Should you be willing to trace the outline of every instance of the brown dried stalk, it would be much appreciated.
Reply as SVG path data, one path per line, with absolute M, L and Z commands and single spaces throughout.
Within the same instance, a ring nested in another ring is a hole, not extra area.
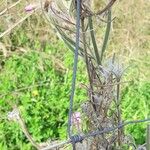
M 29 141 L 30 143 L 31 141 L 31 144 L 39 150 L 40 150 L 40 145 L 36 143 L 32 137 L 29 133 L 25 124 L 21 116 L 19 109 L 18 110 L 17 106 L 14 106 L 14 107 L 13 111 L 9 113 L 8 117 L 10 117 L 8 119 L 13 121 L 17 121 L 19 124 L 23 132 Z
M 84 17 L 88 17 L 100 15 L 102 14 L 111 8 L 116 1 L 117 0 L 111 0 L 103 9 L 98 11 L 99 12 L 93 13 L 90 11 L 90 14 L 89 12 L 84 14 L 83 13 Z
M 28 14 L 24 17 L 14 24 L 9 28 L 7 30 L 0 34 L 0 38 L 1 38 L 6 35 L 10 33 L 13 29 L 17 27 L 22 23 L 28 18 L 35 13 L 35 11 L 39 9 L 39 8 L 38 6 L 35 10 Z
M 2 15 L 9 10 L 14 7 L 22 1 L 23 0 L 19 0 L 13 4 L 2 11 L 0 13 L 0 17 Z

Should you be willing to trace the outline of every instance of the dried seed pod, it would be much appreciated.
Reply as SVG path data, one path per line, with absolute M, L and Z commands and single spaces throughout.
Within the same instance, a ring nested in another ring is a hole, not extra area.
M 50 7 L 51 0 L 46 0 L 44 4 L 44 10 L 48 12 L 48 11 L 49 5 Z

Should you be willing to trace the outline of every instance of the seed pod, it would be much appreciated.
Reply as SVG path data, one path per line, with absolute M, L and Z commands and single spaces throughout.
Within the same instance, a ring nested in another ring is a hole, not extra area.
M 44 4 L 44 10 L 48 12 L 48 11 L 49 5 L 50 7 L 51 0 L 46 0 Z

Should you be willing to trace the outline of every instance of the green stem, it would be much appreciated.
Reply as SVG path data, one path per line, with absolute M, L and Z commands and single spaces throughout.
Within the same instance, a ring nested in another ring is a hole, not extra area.
M 150 150 L 150 124 L 148 124 L 147 127 L 147 134 L 146 145 L 146 149 L 149 150 Z
M 116 123 L 120 124 L 122 123 L 121 120 L 121 116 L 120 103 L 120 84 L 118 84 L 117 87 L 117 98 L 116 102 L 117 106 L 117 112 L 118 122 Z M 121 146 L 121 139 L 122 133 L 122 129 L 119 129 L 118 132 L 118 145 Z M 120 79 L 118 79 L 117 82 L 120 82 Z

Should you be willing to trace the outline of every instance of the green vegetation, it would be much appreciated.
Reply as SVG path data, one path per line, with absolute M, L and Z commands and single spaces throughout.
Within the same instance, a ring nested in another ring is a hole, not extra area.
M 1 116 L 4 116 L 4 118 L 0 120 L 0 140 L 2 145 L 9 147 L 12 149 L 21 149 L 22 143 L 26 141 L 24 136 L 21 130 L 17 124 L 6 119 L 8 111 L 12 111 L 11 104 L 17 104 L 21 111 L 30 133 L 32 134 L 36 141 L 41 142 L 46 140 L 50 138 L 55 139 L 62 139 L 66 138 L 67 116 L 68 112 L 70 84 L 72 72 L 72 52 L 68 51 L 61 42 L 58 42 L 57 46 L 47 45 L 46 50 L 48 52 L 41 52 L 31 51 L 25 54 L 21 55 L 14 55 L 6 60 L 3 69 L 1 70 L 0 79 L 1 83 L 0 86 L 0 90 L 2 95 L 0 99 L 0 108 Z M 80 101 L 86 99 L 86 94 L 84 90 L 77 88 L 76 105 L 77 109 L 80 105 Z M 80 73 L 78 76 L 78 83 L 86 81 L 83 62 L 80 62 Z M 64 59 L 63 62 L 57 58 L 57 54 Z M 64 49 L 64 53 L 60 56 L 59 50 Z M 16 91 L 20 89 L 20 91 Z
M 123 116 L 126 120 L 130 120 L 134 119 L 135 120 L 139 120 L 143 118 L 148 118 L 150 115 L 150 109 L 149 111 L 150 105 L 150 101 L 149 103 L 150 97 L 150 83 L 146 82 L 138 83 L 140 82 L 135 82 L 135 83 L 130 85 L 123 90 L 122 97 Z M 126 132 L 127 133 L 131 135 L 135 138 L 136 143 L 141 144 L 145 143 L 146 131 L 147 124 L 145 123 L 141 124 L 131 125 L 125 128 Z
M 22 55 L 13 53 L 15 54 L 6 60 L 2 70 L 1 69 L 0 78 L 1 83 L 0 86 L 1 95 L 0 100 L 0 111 L 1 115 L 0 126 L 0 137 L 1 145 L 2 149 L 9 149 L 11 146 L 11 149 L 28 149 L 31 145 L 26 143 L 28 142 L 17 124 L 13 122 L 8 121 L 6 117 L 8 112 L 12 110 L 11 105 L 15 103 L 19 106 L 20 110 L 30 132 L 37 141 L 41 142 L 46 140 L 50 138 L 54 140 L 55 139 L 65 139 L 66 137 L 67 118 L 68 110 L 69 98 L 70 84 L 72 73 L 73 54 L 60 42 L 57 42 L 57 45 L 49 44 L 45 47 L 45 52 L 37 52 L 34 46 L 35 50 L 30 50 L 26 53 Z M 123 88 L 122 98 L 122 102 L 123 114 L 124 118 L 128 120 L 147 118 L 150 114 L 149 107 L 150 91 L 150 83 L 136 81 Z M 126 132 L 134 136 L 137 143 L 142 144 L 145 140 L 145 134 L 146 124 L 140 124 L 136 125 L 131 125 L 126 128 Z M 75 104 L 76 108 L 80 107 L 80 102 L 86 99 L 86 94 L 84 89 L 80 89 L 78 84 L 76 93 Z M 78 83 L 85 83 L 86 79 L 84 71 L 85 69 L 82 60 L 80 60 L 79 64 Z M 127 72 L 127 76 L 134 73 L 134 70 Z M 16 90 L 24 88 L 26 89 L 14 92 Z M 41 47 L 38 43 L 36 46 Z

